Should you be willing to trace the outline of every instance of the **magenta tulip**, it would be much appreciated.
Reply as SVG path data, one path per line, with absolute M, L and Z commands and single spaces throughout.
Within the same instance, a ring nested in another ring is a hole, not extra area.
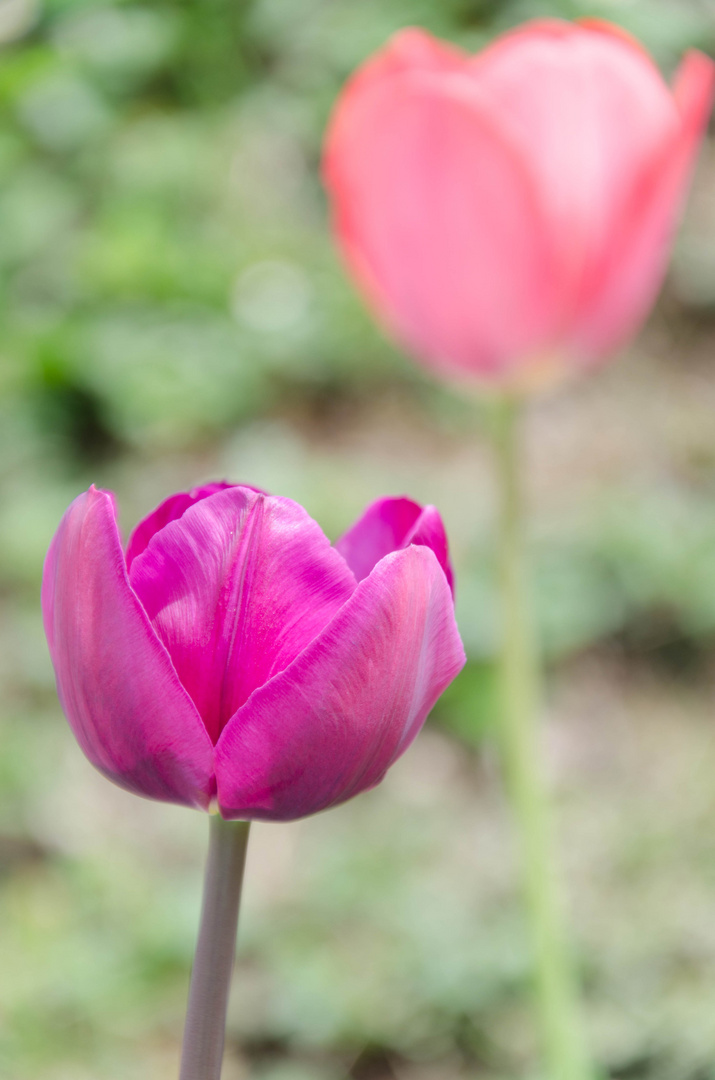
M 663 279 L 670 246 L 711 105 L 715 66 L 704 54 L 689 52 L 669 88 L 643 47 L 620 30 L 603 22 L 538 20 L 502 37 L 479 55 L 471 57 L 415 28 L 399 33 L 355 74 L 337 103 L 326 141 L 324 177 L 332 201 L 335 232 L 348 266 L 372 308 L 392 335 L 426 365 L 446 375 L 469 376 L 513 387 L 597 363 L 627 341 L 646 317 Z
M 101 772 L 126 789 L 148 797 L 208 809 L 214 799 L 224 819 L 290 820 L 325 809 L 376 785 L 416 736 L 433 704 L 465 662 L 454 616 L 447 542 L 438 512 L 403 499 L 379 499 L 334 548 L 300 505 L 244 486 L 214 484 L 171 497 L 136 527 L 123 554 L 112 494 L 93 488 L 76 498 L 65 514 L 47 555 L 43 585 L 44 620 L 62 706 L 84 753 Z

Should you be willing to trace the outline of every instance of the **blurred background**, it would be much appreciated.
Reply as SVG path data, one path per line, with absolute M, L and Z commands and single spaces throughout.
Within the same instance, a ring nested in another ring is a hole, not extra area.
M 330 242 L 318 172 L 321 136 L 336 91 L 350 71 L 395 29 L 416 22 L 473 50 L 525 16 L 602 15 L 637 33 L 669 74 L 687 46 L 715 52 L 715 0 L 254 0 L 0 0 L 0 1075 L 11 1080 L 165 1080 L 174 1079 L 199 908 L 207 823 L 201 814 L 142 801 L 113 788 L 86 764 L 60 712 L 40 623 L 39 583 L 46 546 L 68 502 L 91 482 L 117 491 L 125 533 L 165 495 L 209 478 L 242 479 L 301 501 L 335 538 L 377 494 L 403 492 L 442 508 L 457 564 L 459 617 L 470 663 L 436 709 L 421 737 L 379 790 L 306 823 L 254 828 L 229 1023 L 225 1080 L 470 1080 L 535 1075 L 539 1062 L 529 1008 L 528 957 L 510 831 L 494 751 L 493 670 L 495 626 L 490 455 L 483 407 L 435 386 L 380 337 L 346 283 Z M 534 405 L 528 435 L 536 601 L 547 661 L 545 744 L 556 797 L 569 913 L 584 984 L 588 1031 L 602 1072 L 621 1080 L 710 1080 L 715 1071 L 715 147 L 707 145 L 666 288 L 649 326 L 628 357 Z

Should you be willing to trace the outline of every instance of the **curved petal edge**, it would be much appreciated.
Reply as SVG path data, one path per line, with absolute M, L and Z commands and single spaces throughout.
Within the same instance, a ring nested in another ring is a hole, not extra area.
M 415 544 L 427 546 L 433 550 L 447 577 L 450 587 L 454 593 L 454 575 L 449 557 L 448 542 L 441 516 L 432 504 L 425 507 L 404 496 L 380 498 L 369 505 L 357 521 L 339 538 L 334 547 L 340 552 L 359 581 L 368 575 L 379 561 L 391 552 Z
M 207 809 L 215 789 L 212 744 L 195 707 L 179 681 L 167 651 L 157 637 L 129 583 L 111 494 L 92 488 L 74 500 L 63 517 L 45 560 L 42 596 L 43 614 L 62 707 L 84 753 L 105 776 L 129 791 L 155 799 Z
M 256 691 L 228 722 L 216 747 L 217 797 L 224 818 L 287 820 L 303 817 L 343 802 L 379 783 L 389 766 L 408 748 L 440 694 L 460 671 L 466 659 L 455 621 L 452 598 L 446 577 L 431 549 L 414 545 L 385 557 L 362 582 L 326 628 L 290 666 Z

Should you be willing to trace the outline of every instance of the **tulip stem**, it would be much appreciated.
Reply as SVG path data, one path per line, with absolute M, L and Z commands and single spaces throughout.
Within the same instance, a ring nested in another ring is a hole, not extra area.
M 553 850 L 554 842 L 549 798 L 542 771 L 537 720 L 540 696 L 538 651 L 531 624 L 525 548 L 525 511 L 521 472 L 521 401 L 507 395 L 500 401 L 496 438 L 500 503 L 499 570 L 502 618 L 502 643 L 500 669 L 501 745 L 504 772 L 520 842 L 523 885 L 532 949 L 534 992 L 549 1080 L 590 1080 L 592 1071 L 581 1023 L 578 986 L 566 937 Z
M 210 838 L 199 933 L 192 972 L 183 1041 L 180 1080 L 220 1080 L 224 1047 L 226 1015 L 234 958 L 240 900 L 250 822 L 226 822 L 217 814 L 210 817 Z

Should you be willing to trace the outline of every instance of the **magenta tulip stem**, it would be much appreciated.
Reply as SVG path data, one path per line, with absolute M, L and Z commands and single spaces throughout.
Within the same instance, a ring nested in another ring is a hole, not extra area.
M 240 900 L 250 823 L 242 821 L 225 821 L 217 814 L 210 817 L 210 839 L 199 933 L 191 979 L 183 1043 L 180 1080 L 220 1080 L 224 1047 L 226 1015 L 234 958 Z
M 564 928 L 564 918 L 556 868 L 551 810 L 543 775 L 537 723 L 540 699 L 538 654 L 531 623 L 524 536 L 525 514 L 521 477 L 520 401 L 507 396 L 501 401 L 496 441 L 501 506 L 499 536 L 499 562 L 503 638 L 500 669 L 501 739 L 504 771 L 520 842 L 523 885 L 533 951 L 534 988 L 549 1080 L 591 1080 L 592 1070 L 581 1022 L 578 986 Z

